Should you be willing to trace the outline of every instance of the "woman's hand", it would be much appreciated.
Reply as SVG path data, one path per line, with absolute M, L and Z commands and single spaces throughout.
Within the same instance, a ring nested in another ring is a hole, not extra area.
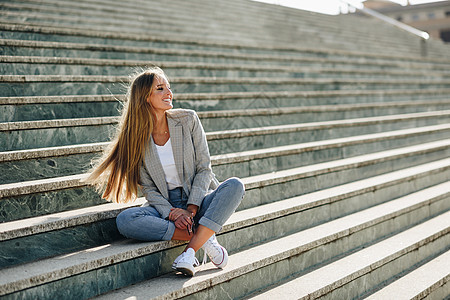
M 170 211 L 169 216 L 169 220 L 175 222 L 180 216 L 184 215 L 188 217 L 191 217 L 192 215 L 189 211 L 181 208 L 172 208 Z
M 192 219 L 189 217 L 185 217 L 187 216 L 183 215 L 179 217 L 174 223 L 176 227 L 176 228 L 183 229 L 187 229 L 191 228 L 192 224 Z
M 172 208 L 169 214 L 169 220 L 173 222 L 174 222 L 175 226 L 180 229 L 186 229 L 193 224 L 192 213 L 186 210 L 179 208 Z

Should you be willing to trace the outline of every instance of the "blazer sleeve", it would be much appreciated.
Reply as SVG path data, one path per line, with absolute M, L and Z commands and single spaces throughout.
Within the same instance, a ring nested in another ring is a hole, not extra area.
M 209 189 L 213 175 L 211 165 L 210 155 L 205 133 L 198 116 L 194 110 L 193 115 L 193 122 L 191 132 L 194 149 L 194 154 L 195 172 L 190 193 L 188 199 L 188 204 L 192 204 L 200 206 Z
M 163 197 L 154 183 L 144 165 L 142 164 L 140 168 L 140 184 L 146 199 L 149 205 L 154 207 L 159 213 L 164 220 L 169 216 L 170 210 L 173 206 L 169 202 L 168 200 Z

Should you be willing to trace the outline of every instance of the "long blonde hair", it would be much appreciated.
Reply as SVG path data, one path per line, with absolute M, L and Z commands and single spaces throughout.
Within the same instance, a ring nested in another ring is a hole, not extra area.
M 151 92 L 155 77 L 167 78 L 162 69 L 156 67 L 146 70 L 136 75 L 128 88 L 127 99 L 124 105 L 115 137 L 100 159 L 95 164 L 92 171 L 84 181 L 95 186 L 99 192 L 103 192 L 102 197 L 108 201 L 119 202 L 127 202 L 135 200 L 138 192 L 139 172 L 140 166 L 143 160 L 145 149 L 148 144 L 150 136 L 153 131 L 155 119 L 155 115 L 152 106 L 147 100 Z

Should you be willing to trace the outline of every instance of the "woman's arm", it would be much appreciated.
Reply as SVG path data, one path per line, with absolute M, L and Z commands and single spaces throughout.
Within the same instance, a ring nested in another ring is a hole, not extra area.
M 173 207 L 161 194 L 151 178 L 149 174 L 143 165 L 141 165 L 140 170 L 140 184 L 142 187 L 145 197 L 149 204 L 149 205 L 154 207 L 160 214 L 163 219 L 168 218 L 170 212 Z
M 194 111 L 192 120 L 193 122 L 191 132 L 194 149 L 194 153 L 195 173 L 188 201 L 188 205 L 193 205 L 200 207 L 203 200 L 208 191 L 213 175 L 211 165 L 209 149 L 207 143 L 206 135 L 197 114 Z

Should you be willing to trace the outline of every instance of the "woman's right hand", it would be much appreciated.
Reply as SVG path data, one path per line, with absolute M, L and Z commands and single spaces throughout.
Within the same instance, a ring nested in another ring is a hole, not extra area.
M 174 222 L 175 226 L 180 229 L 186 229 L 193 224 L 192 213 L 186 210 L 179 208 L 172 208 L 170 213 L 169 216 L 169 220 Z
M 177 228 L 182 229 L 186 229 L 192 226 L 192 218 L 188 217 L 184 216 L 186 215 L 182 215 L 176 219 L 174 223 Z

